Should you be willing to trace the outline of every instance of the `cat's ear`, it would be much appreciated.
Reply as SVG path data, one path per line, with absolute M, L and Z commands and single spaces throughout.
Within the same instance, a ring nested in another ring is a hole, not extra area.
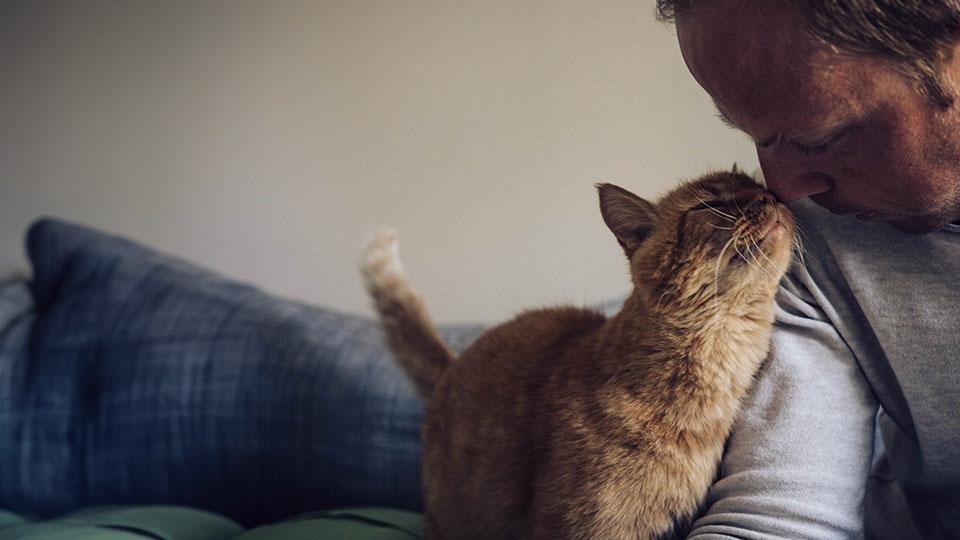
M 656 219 L 656 207 L 651 203 L 618 186 L 605 184 L 596 184 L 599 194 L 601 214 L 606 224 L 614 234 L 629 258 L 653 229 Z

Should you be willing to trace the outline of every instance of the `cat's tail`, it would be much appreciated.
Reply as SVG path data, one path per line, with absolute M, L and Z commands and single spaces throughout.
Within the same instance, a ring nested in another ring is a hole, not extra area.
M 398 254 L 398 244 L 395 231 L 383 228 L 376 232 L 366 248 L 361 265 L 361 270 L 384 328 L 388 344 L 397 362 L 414 383 L 418 393 L 428 400 L 436 383 L 455 357 L 452 351 L 440 337 L 421 299 L 403 269 Z

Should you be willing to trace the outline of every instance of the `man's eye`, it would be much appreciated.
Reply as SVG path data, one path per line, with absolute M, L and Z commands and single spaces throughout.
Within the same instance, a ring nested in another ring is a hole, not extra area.
M 850 131 L 851 129 L 847 128 L 839 131 L 823 142 L 815 145 L 805 145 L 797 143 L 794 145 L 798 152 L 805 155 L 818 155 L 823 154 L 834 148 L 837 144 L 843 140 Z
M 830 141 L 813 146 L 809 146 L 797 144 L 795 149 L 802 154 L 807 155 L 817 155 L 825 153 L 831 148 L 832 144 Z

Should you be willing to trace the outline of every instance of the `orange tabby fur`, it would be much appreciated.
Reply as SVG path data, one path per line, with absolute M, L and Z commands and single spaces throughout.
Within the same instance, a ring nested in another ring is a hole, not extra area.
M 428 403 L 423 431 L 423 485 L 428 533 L 431 539 L 618 539 L 657 538 L 694 515 L 715 475 L 725 441 L 741 401 L 768 350 L 773 318 L 773 295 L 791 257 L 794 221 L 788 209 L 747 177 L 735 172 L 711 174 L 677 188 L 653 204 L 610 184 L 599 185 L 601 213 L 629 258 L 634 289 L 619 313 L 610 318 L 588 309 L 564 308 L 529 311 L 486 332 L 457 358 L 438 336 L 424 306 L 400 267 L 394 235 L 382 231 L 367 250 L 364 272 L 393 353 Z

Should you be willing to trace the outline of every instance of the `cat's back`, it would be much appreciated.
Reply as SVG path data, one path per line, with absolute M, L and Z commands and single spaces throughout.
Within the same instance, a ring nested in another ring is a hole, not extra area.
M 476 362 L 486 360 L 498 360 L 529 367 L 529 360 L 535 357 L 563 353 L 567 349 L 595 333 L 607 320 L 606 316 L 594 310 L 564 306 L 565 307 L 545 308 L 527 311 L 506 322 L 492 328 L 480 336 L 471 346 L 466 349 L 458 360 L 458 364 L 465 365 L 469 362 Z
M 474 408 L 484 411 L 493 405 L 508 409 L 511 416 L 524 415 L 528 401 L 537 399 L 537 388 L 556 369 L 583 356 L 577 351 L 595 335 L 607 320 L 606 316 L 594 310 L 571 307 L 555 307 L 527 311 L 490 329 L 475 340 L 456 360 L 439 382 L 430 403 L 445 409 L 454 408 L 464 415 Z

